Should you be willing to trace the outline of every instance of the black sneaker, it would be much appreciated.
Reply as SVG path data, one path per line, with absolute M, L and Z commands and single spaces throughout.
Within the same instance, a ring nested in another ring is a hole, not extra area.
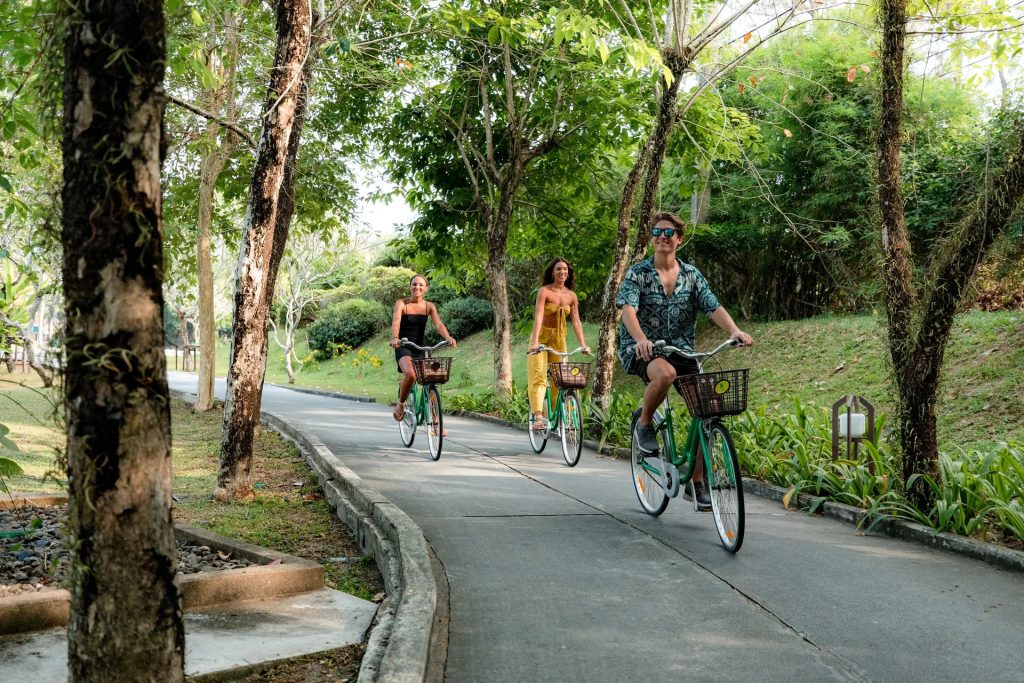
M 649 455 L 658 454 L 660 447 L 656 437 L 656 433 L 652 424 L 642 425 L 637 424 L 636 434 L 639 450 L 645 454 Z
M 711 509 L 711 500 L 706 483 L 702 480 L 692 481 L 689 485 L 682 487 L 682 494 L 685 499 L 690 501 L 694 500 L 689 490 L 691 484 L 696 491 L 698 510 L 707 510 Z

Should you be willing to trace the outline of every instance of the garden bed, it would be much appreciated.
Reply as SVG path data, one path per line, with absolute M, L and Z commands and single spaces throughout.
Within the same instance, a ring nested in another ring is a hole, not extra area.
M 66 624 L 68 617 L 68 567 L 70 560 L 65 529 L 67 505 L 49 506 L 24 505 L 0 510 L 0 530 L 7 538 L 0 538 L 0 635 L 42 629 Z M 320 589 L 324 586 L 324 569 L 318 563 L 221 536 L 210 531 L 179 525 L 175 530 L 179 559 L 178 583 L 183 607 L 188 609 L 243 600 L 268 598 Z

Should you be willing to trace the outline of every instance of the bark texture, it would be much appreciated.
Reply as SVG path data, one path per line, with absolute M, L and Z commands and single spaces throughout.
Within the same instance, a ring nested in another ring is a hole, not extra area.
M 488 252 L 485 272 L 488 279 L 494 323 L 494 386 L 496 396 L 506 396 L 512 391 L 512 370 L 510 344 L 511 340 L 511 321 L 507 285 L 506 259 L 508 232 L 513 212 L 515 199 L 525 174 L 527 160 L 523 148 L 518 144 L 513 144 L 512 161 L 506 169 L 500 188 L 500 196 L 497 211 L 486 211 Z
M 615 297 L 629 264 L 642 259 L 650 240 L 649 225 L 655 212 L 661 172 L 676 117 L 679 83 L 690 62 L 689 51 L 663 50 L 663 60 L 674 76 L 672 84 L 662 84 L 655 125 L 639 152 L 629 174 L 620 200 L 616 241 L 612 268 L 605 285 L 599 328 L 599 339 L 595 361 L 595 381 L 591 400 L 601 407 L 607 407 L 611 396 L 612 380 L 616 360 L 618 312 L 615 306 Z M 642 180 L 643 186 L 640 210 L 637 220 L 638 229 L 630 252 L 629 245 L 631 240 L 636 194 Z
M 183 622 L 175 579 L 177 562 L 171 517 L 170 422 L 163 343 L 162 252 L 160 169 L 164 100 L 165 28 L 161 1 L 96 1 L 66 5 L 63 143 L 64 177 L 62 231 L 67 363 L 67 448 L 71 502 L 70 530 L 75 550 L 68 643 L 69 676 L 71 681 L 183 681 Z
M 281 0 L 277 6 L 277 27 L 278 43 L 251 185 L 235 282 L 232 350 L 228 374 L 218 478 L 215 494 L 220 501 L 252 498 L 251 465 L 253 440 L 259 419 L 268 343 L 268 317 L 280 261 L 283 254 L 294 206 L 293 194 L 295 165 L 306 104 L 306 96 L 313 63 L 312 45 L 313 17 L 308 0 Z
M 902 139 L 903 87 L 907 14 L 904 0 L 883 0 L 881 18 L 883 33 L 882 60 L 882 93 L 878 147 L 880 231 L 886 299 L 889 344 L 898 401 L 897 415 L 905 481 L 917 474 L 937 477 L 936 403 L 942 363 L 956 313 L 976 268 L 995 240 L 1006 230 L 1024 195 L 1024 121 L 1016 122 L 1007 158 L 994 176 L 981 179 L 979 197 L 972 211 L 945 239 L 932 259 L 932 268 L 918 287 L 914 282 L 914 263 L 906 226 L 901 181 L 900 148 Z M 908 490 L 909 497 L 924 511 L 931 509 L 933 491 L 919 479 Z

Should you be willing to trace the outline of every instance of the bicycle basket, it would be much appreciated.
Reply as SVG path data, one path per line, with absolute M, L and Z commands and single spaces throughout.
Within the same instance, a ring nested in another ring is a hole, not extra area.
M 692 416 L 699 418 L 719 417 L 739 414 L 746 410 L 748 397 L 748 379 L 749 369 L 737 369 L 682 376 L 675 380 L 676 387 L 682 395 Z
M 549 374 L 555 386 L 561 389 L 580 389 L 586 387 L 588 383 L 588 379 L 591 363 L 580 363 L 570 362 L 568 363 L 549 363 Z
M 414 358 L 412 359 L 417 382 L 422 385 L 443 384 L 449 380 L 451 357 L 434 357 L 430 358 Z

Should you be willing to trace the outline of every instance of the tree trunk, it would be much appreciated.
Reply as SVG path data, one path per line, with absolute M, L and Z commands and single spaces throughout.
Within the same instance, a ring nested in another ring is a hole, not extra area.
M 638 260 L 645 252 L 651 236 L 644 228 L 648 227 L 654 211 L 666 149 L 674 125 L 679 81 L 689 62 L 677 52 L 666 50 L 663 56 L 674 76 L 673 83 L 664 86 L 659 104 L 658 116 L 654 129 L 641 149 L 629 174 L 621 197 L 618 215 L 618 227 L 613 265 L 604 289 L 595 372 L 595 382 L 591 400 L 601 407 L 607 407 L 610 400 L 616 353 L 619 312 L 615 306 L 615 297 L 629 264 Z M 629 246 L 636 192 L 642 178 L 644 183 L 637 237 L 630 255 Z
M 74 541 L 68 649 L 69 676 L 71 681 L 183 681 L 184 629 L 175 578 L 177 560 L 171 514 L 170 419 L 163 342 L 163 271 L 160 170 L 164 102 L 165 32 L 162 2 L 96 0 L 65 5 L 67 32 L 64 53 L 63 161 L 64 165 L 62 236 L 66 327 L 67 451 L 71 501 L 70 534 Z
M 253 440 L 259 420 L 262 389 L 266 365 L 268 313 L 294 207 L 293 192 L 295 164 L 306 103 L 306 93 L 313 62 L 310 0 L 281 0 L 277 7 L 278 44 L 254 171 L 250 190 L 234 294 L 233 340 L 228 378 L 216 496 L 220 500 L 247 499 L 252 498 L 251 465 Z
M 591 401 L 606 409 L 610 401 L 616 353 L 617 326 L 619 321 L 619 312 L 615 305 L 615 298 L 628 264 L 628 254 L 632 223 L 632 215 L 636 191 L 649 163 L 653 139 L 651 135 L 640 149 L 633 166 L 627 176 L 619 206 L 616 240 L 612 268 L 603 290 L 601 317 L 599 323 L 599 338 L 595 361 L 595 381 Z
M 184 309 L 176 308 L 175 313 L 178 319 L 178 340 L 183 350 L 182 370 L 186 372 L 190 372 L 194 371 L 194 364 L 189 349 L 192 343 L 192 340 L 189 332 L 188 317 L 187 313 Z
M 903 83 L 906 25 L 905 0 L 883 0 L 881 17 L 883 33 L 882 67 L 882 97 L 878 151 L 880 226 L 890 351 L 898 397 L 897 415 L 905 481 L 917 473 L 937 477 L 936 401 L 942 363 L 956 311 L 977 265 L 998 236 L 1004 232 L 1024 196 L 1024 122 L 1016 122 L 1009 158 L 994 179 L 984 178 L 975 208 L 940 245 L 927 279 L 918 296 L 913 285 L 913 261 L 905 222 L 900 171 L 900 146 L 902 135 Z M 907 490 L 909 498 L 924 512 L 931 508 L 933 491 L 920 480 Z
M 213 409 L 213 396 L 216 356 L 216 344 L 211 230 L 212 212 L 216 182 L 225 162 L 225 157 L 218 148 L 206 156 L 202 162 L 199 196 L 199 236 L 197 248 L 199 370 L 198 393 L 195 411 L 205 411 Z M 216 126 L 210 125 L 206 134 L 213 142 L 216 138 Z
M 500 197 L 497 211 L 488 216 L 487 232 L 488 254 L 485 269 L 489 285 L 494 325 L 494 357 L 494 392 L 496 396 L 508 396 L 512 390 L 511 345 L 511 322 L 507 286 L 506 259 L 508 232 L 512 216 L 515 198 L 525 172 L 526 165 L 518 149 L 513 149 L 513 161 L 509 165 L 500 187 Z
M 217 340 L 215 326 L 214 285 L 211 230 L 216 183 L 227 161 L 237 144 L 237 135 L 227 130 L 224 139 L 218 146 L 217 141 L 222 126 L 213 121 L 207 123 L 206 138 L 212 149 L 202 162 L 199 197 L 199 237 L 197 248 L 199 372 L 196 411 L 207 411 L 213 408 Z M 226 108 L 225 115 L 228 120 L 234 120 L 235 78 L 238 44 L 238 17 L 228 12 L 225 22 L 225 52 L 228 56 L 224 81 L 216 90 L 208 92 L 204 104 L 207 111 L 217 113 Z M 214 52 L 210 49 L 211 61 Z M 210 63 L 211 68 L 218 66 Z

